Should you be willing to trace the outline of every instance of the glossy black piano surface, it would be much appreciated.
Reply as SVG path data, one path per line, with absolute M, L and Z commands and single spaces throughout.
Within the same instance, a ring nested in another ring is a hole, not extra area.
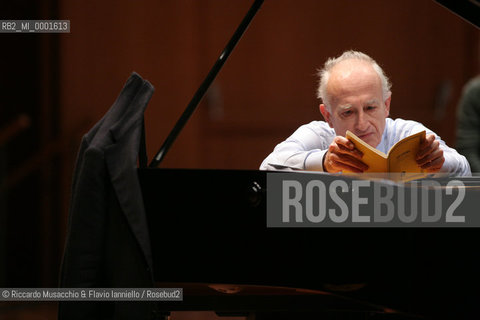
M 229 284 L 281 286 L 325 290 L 406 311 L 422 314 L 440 310 L 445 314 L 463 312 L 476 305 L 472 301 L 480 297 L 478 293 L 470 294 L 471 287 L 480 284 L 478 273 L 478 229 L 452 228 L 445 229 L 369 228 L 266 228 L 266 172 L 241 170 L 145 169 L 138 169 L 144 197 L 154 258 L 155 278 L 157 282 L 200 283 L 225 283 Z

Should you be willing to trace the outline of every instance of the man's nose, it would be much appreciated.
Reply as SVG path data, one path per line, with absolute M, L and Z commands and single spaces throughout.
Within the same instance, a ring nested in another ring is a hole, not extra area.
M 358 114 L 356 124 L 356 130 L 362 132 L 367 130 L 368 128 L 368 123 L 366 114 L 365 114 L 362 109 Z

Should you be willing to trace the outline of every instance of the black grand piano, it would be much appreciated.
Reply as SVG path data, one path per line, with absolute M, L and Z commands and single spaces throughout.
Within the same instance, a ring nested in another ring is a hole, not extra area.
M 180 287 L 184 289 L 183 302 L 160 301 L 154 305 L 156 317 L 167 317 L 173 311 L 198 310 L 213 310 L 219 315 L 234 315 L 257 319 L 282 319 L 286 318 L 315 319 L 414 319 L 422 318 L 467 319 L 479 318 L 480 313 L 477 309 L 480 299 L 478 288 L 480 284 L 479 268 L 478 229 L 456 228 L 267 228 L 267 176 L 273 172 L 241 170 L 161 169 L 157 168 L 254 16 L 263 1 L 256 0 L 165 142 L 149 166 L 141 166 L 137 171 L 144 203 L 153 263 L 153 275 L 156 287 Z M 439 2 L 464 16 L 473 23 L 478 23 L 478 4 L 474 1 L 444 1 Z M 464 178 L 465 185 L 474 187 L 471 192 L 479 193 L 480 177 Z M 299 173 L 291 172 L 292 178 Z
M 265 318 L 299 317 L 329 318 L 418 318 L 468 318 L 480 315 L 476 308 L 480 300 L 480 294 L 471 292 L 479 283 L 476 243 L 478 238 L 478 229 L 452 229 L 446 230 L 432 229 L 362 228 L 358 229 L 274 228 L 266 228 L 266 200 L 267 172 L 240 170 L 215 170 L 159 169 L 155 167 L 159 164 L 218 71 L 260 5 L 262 1 L 256 1 L 172 132 L 148 168 L 138 169 L 145 202 L 154 259 L 155 281 L 165 285 L 185 284 L 185 304 L 165 304 L 159 308 L 165 311 L 182 310 L 214 310 L 222 314 L 255 314 Z M 478 26 L 480 7 L 475 1 L 443 1 L 438 2 Z M 478 186 L 480 178 L 475 177 L 463 180 L 467 185 Z

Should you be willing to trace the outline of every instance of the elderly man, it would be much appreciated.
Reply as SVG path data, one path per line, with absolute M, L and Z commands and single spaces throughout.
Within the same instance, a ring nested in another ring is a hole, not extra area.
M 362 154 L 345 136 L 348 129 L 370 145 L 385 153 L 398 141 L 416 132 L 426 130 L 426 138 L 422 143 L 416 158 L 418 166 L 428 172 L 447 172 L 457 175 L 471 175 L 467 159 L 448 146 L 436 134 L 418 122 L 399 119 L 388 118 L 391 100 L 390 82 L 374 59 L 363 53 L 355 51 L 347 51 L 337 58 L 332 58 L 327 61 L 323 69 L 319 72 L 320 80 L 318 95 L 322 102 L 319 107 L 325 121 L 314 121 L 299 128 L 285 141 L 277 145 L 274 150 L 262 163 L 260 169 L 266 170 L 291 169 L 324 171 L 333 173 L 342 171 L 363 172 L 369 168 L 362 160 Z

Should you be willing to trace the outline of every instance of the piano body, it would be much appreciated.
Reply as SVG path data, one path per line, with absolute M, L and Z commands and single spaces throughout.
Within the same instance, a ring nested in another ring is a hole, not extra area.
M 266 228 L 266 183 L 269 172 L 241 170 L 211 170 L 139 168 L 139 175 L 145 202 L 153 255 L 155 280 L 161 285 L 177 287 L 185 285 L 184 303 L 159 304 L 164 311 L 187 310 L 214 310 L 220 313 L 239 312 L 245 314 L 263 312 L 286 312 L 295 312 L 300 317 L 301 312 L 321 313 L 336 311 L 336 320 L 352 313 L 362 318 L 372 315 L 408 319 L 418 316 L 458 315 L 465 312 L 471 315 L 474 299 L 480 297 L 469 290 L 480 283 L 478 256 L 476 248 L 477 229 L 453 228 Z M 298 288 L 338 295 L 332 302 L 323 295 L 297 297 L 281 290 L 288 288 Z M 207 285 L 229 285 L 241 292 L 221 295 Z M 479 193 L 480 178 L 463 178 L 464 184 L 474 187 L 468 192 Z M 257 296 L 251 286 L 270 288 L 268 304 L 263 295 Z M 289 175 L 294 179 L 298 173 L 292 171 Z M 305 302 L 300 305 L 295 299 Z

